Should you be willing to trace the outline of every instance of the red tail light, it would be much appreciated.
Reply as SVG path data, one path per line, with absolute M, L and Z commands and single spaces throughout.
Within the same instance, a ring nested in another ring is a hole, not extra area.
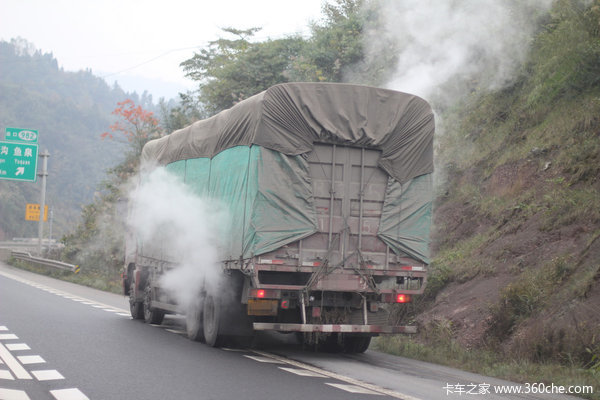
M 405 303 L 410 302 L 411 299 L 409 294 L 397 294 L 395 299 L 396 303 Z
M 280 299 L 281 297 L 281 291 L 277 289 L 259 289 L 255 288 L 250 290 L 248 298 L 261 299 Z

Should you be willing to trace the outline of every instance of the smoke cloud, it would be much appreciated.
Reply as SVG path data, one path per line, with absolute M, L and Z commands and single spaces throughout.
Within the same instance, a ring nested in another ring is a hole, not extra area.
M 203 284 L 217 285 L 220 278 L 219 247 L 224 234 L 224 227 L 229 226 L 229 218 L 223 207 L 213 201 L 200 197 L 178 177 L 170 173 L 164 167 L 157 167 L 148 174 L 143 176 L 140 185 L 135 189 L 130 198 L 134 205 L 134 210 L 127 221 L 137 236 L 143 255 L 172 262 L 178 266 L 163 275 L 160 284 L 177 302 L 184 312 L 196 297 Z
M 374 32 L 370 41 L 375 48 L 382 37 L 395 39 L 400 49 L 396 71 L 386 87 L 418 95 L 430 101 L 434 100 L 444 105 L 456 98 L 456 91 L 468 88 L 497 89 L 512 81 L 519 67 L 525 58 L 538 18 L 551 8 L 552 0 L 401 0 L 386 0 L 384 4 L 384 32 Z

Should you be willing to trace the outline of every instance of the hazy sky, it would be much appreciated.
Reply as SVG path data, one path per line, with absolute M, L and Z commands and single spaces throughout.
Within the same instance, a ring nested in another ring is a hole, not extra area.
M 147 88 L 157 102 L 159 97 L 173 98 L 179 92 L 193 87 L 193 83 L 185 78 L 179 64 L 192 56 L 194 52 L 219 36 L 221 27 L 233 27 L 241 29 L 252 27 L 263 27 L 262 31 L 255 36 L 260 39 L 276 38 L 295 33 L 308 33 L 309 20 L 316 20 L 320 17 L 323 0 L 214 0 L 208 1 L 168 0 L 0 0 L 0 39 L 7 41 L 18 36 L 25 39 L 44 52 L 51 52 L 65 70 L 75 71 L 91 67 L 93 74 L 103 77 L 111 84 L 115 79 L 127 91 L 135 90 L 140 94 Z

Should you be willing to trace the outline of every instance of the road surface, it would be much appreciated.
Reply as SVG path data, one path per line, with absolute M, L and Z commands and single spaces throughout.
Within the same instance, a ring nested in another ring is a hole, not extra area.
M 516 384 L 431 364 L 369 351 L 361 355 L 321 354 L 303 350 L 287 335 L 273 335 L 261 338 L 257 347 L 250 349 L 214 348 L 188 340 L 184 333 L 184 319 L 169 315 L 161 326 L 151 326 L 130 318 L 126 297 L 92 289 L 19 270 L 0 263 L 0 400 L 53 399 L 61 400 L 176 399 L 241 399 L 245 400 L 296 399 L 407 399 L 552 399 L 565 397 L 546 395 L 493 394 L 494 387 L 510 387 Z

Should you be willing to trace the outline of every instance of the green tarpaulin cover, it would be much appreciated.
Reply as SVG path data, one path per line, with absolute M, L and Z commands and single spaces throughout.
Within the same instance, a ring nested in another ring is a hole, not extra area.
M 380 166 L 390 175 L 378 236 L 400 255 L 408 255 L 424 262 L 429 263 L 429 229 L 431 214 L 434 118 L 430 106 L 421 98 L 405 93 L 359 85 L 310 83 L 288 83 L 274 86 L 208 119 L 200 121 L 164 137 L 147 143 L 142 152 L 142 161 L 164 165 L 181 176 L 199 194 L 226 202 L 235 225 L 223 257 L 229 259 L 247 258 L 268 252 L 316 232 L 317 225 L 308 165 L 302 155 L 311 151 L 315 142 L 322 142 L 373 148 L 381 150 Z

